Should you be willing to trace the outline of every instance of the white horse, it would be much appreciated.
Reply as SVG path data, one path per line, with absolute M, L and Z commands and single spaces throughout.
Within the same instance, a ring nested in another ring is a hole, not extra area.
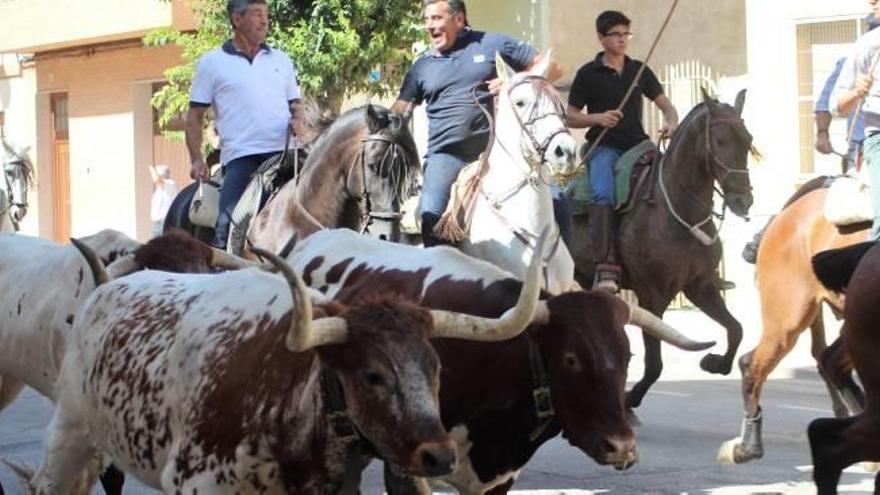
M 469 225 L 469 234 L 458 246 L 467 254 L 490 262 L 522 278 L 540 234 L 546 226 L 552 228 L 544 249 L 544 288 L 554 294 L 577 287 L 574 281 L 574 262 L 562 239 L 554 218 L 550 185 L 554 172 L 570 173 L 574 167 L 576 144 L 564 123 L 564 107 L 558 94 L 545 78 L 550 62 L 549 52 L 533 70 L 516 74 L 500 57 L 496 56 L 497 72 L 503 83 L 496 105 L 494 139 L 488 151 L 488 163 L 479 184 Z
M 27 149 L 18 149 L 3 138 L 0 154 L 4 180 L 0 180 L 0 232 L 14 232 L 19 230 L 19 224 L 23 219 L 27 212 L 28 203 L 27 196 L 28 189 L 33 181 L 33 166 L 27 154 Z

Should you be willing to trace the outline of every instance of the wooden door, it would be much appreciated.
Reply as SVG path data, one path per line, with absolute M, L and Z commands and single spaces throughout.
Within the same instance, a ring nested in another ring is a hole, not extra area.
M 70 193 L 69 135 L 68 130 L 68 106 L 67 93 L 59 93 L 51 95 L 51 114 L 53 126 L 52 138 L 53 158 L 52 166 L 53 170 L 53 204 L 54 222 L 53 237 L 56 242 L 68 243 L 71 234 Z

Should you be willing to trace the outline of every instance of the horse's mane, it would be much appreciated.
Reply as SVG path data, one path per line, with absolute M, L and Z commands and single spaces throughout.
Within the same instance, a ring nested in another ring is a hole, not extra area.
M 302 141 L 307 143 L 313 141 L 324 133 L 336 120 L 336 116 L 330 110 L 322 110 L 315 100 L 309 97 L 305 97 L 300 101 L 299 110 L 302 120 Z

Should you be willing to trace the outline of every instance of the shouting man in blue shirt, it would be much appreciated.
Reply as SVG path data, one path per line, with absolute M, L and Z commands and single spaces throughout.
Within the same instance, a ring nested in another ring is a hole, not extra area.
M 426 248 L 444 242 L 433 235 L 433 229 L 446 207 L 452 185 L 463 167 L 476 160 L 487 147 L 489 135 L 489 124 L 480 106 L 486 107 L 491 113 L 492 95 L 500 86 L 495 67 L 496 51 L 516 71 L 527 70 L 542 59 L 540 55 L 531 45 L 504 35 L 472 30 L 467 21 L 465 2 L 461 0 L 425 0 L 424 20 L 432 47 L 432 51 L 416 61 L 406 75 L 393 110 L 402 113 L 411 105 L 426 102 L 429 125 L 428 147 L 424 167 L 424 179 L 421 197 L 421 215 L 423 242 Z M 556 65 L 551 64 L 550 81 L 559 77 L 561 73 Z

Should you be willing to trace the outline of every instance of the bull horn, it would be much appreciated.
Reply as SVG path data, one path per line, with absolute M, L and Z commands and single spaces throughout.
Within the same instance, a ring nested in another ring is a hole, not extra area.
M 703 342 L 695 341 L 687 337 L 671 326 L 664 322 L 654 314 L 632 303 L 628 303 L 630 310 L 630 317 L 629 322 L 642 328 L 643 331 L 659 339 L 684 350 L 693 351 L 699 351 L 707 349 L 715 345 L 715 341 Z
M 538 301 L 541 290 L 541 270 L 543 258 L 543 250 L 549 229 L 545 228 L 538 240 L 524 278 L 523 284 L 517 304 L 496 319 L 480 317 L 457 312 L 432 310 L 434 325 L 431 338 L 444 337 L 480 341 L 503 341 L 517 336 L 532 322 L 538 306 Z
M 252 247 L 251 251 L 255 254 L 266 259 L 284 276 L 288 283 L 294 303 L 291 316 L 291 326 L 286 335 L 285 344 L 287 348 L 293 352 L 301 352 L 318 346 L 325 345 L 343 343 L 347 340 L 347 326 L 344 318 L 334 317 L 323 318 L 317 321 L 312 321 L 312 307 L 309 289 L 305 285 L 302 280 L 289 264 L 277 255 L 263 249 Z
M 109 276 L 102 262 L 93 250 L 83 242 L 75 238 L 71 238 L 70 241 L 81 254 L 85 260 L 92 272 L 94 282 L 96 287 L 106 283 L 110 280 Z
M 211 247 L 212 253 L 211 266 L 222 268 L 229 270 L 244 269 L 254 267 L 263 267 L 263 265 L 257 262 L 244 259 L 217 248 Z M 252 249 L 255 253 L 257 251 Z M 260 250 L 260 252 L 266 252 L 261 250 Z
M 107 272 L 111 280 L 125 276 L 141 269 L 141 265 L 135 261 L 135 254 L 129 254 L 115 260 L 107 266 Z

